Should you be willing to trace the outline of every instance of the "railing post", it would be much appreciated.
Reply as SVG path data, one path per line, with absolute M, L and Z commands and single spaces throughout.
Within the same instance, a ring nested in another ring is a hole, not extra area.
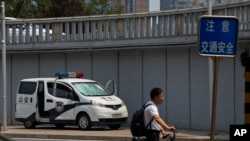
M 124 20 L 118 20 L 118 39 L 120 39 L 124 37 Z
M 53 33 L 54 37 L 54 41 L 59 41 L 59 23 L 55 23 L 53 24 L 54 26 L 53 25 L 54 32 Z M 50 35 L 48 34 L 50 33 L 46 33 L 46 36 Z
M 176 17 L 177 31 L 176 35 L 177 33 L 177 35 L 181 35 L 182 30 L 181 29 L 182 25 L 181 27 L 182 19 L 180 14 L 177 14 Z M 187 25 L 189 25 L 188 23 Z

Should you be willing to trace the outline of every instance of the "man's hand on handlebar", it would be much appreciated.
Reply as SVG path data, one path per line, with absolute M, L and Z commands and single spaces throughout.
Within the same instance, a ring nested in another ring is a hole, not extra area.
M 163 137 L 168 135 L 168 133 L 163 130 L 161 132 Z
M 167 129 L 170 131 L 175 132 L 176 130 L 177 129 L 173 126 L 171 126 Z

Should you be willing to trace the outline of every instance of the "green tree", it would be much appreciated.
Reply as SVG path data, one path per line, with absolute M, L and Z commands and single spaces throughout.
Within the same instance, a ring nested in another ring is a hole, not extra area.
M 84 11 L 89 14 L 91 15 L 95 15 L 112 14 L 119 14 L 124 13 L 124 8 L 123 6 L 111 7 L 111 5 L 109 3 L 110 0 L 92 0 L 90 1 L 89 1 L 85 3 L 84 4 Z
M 89 14 L 84 13 L 83 6 L 83 1 L 81 0 L 51 0 L 51 4 L 49 9 L 46 13 L 45 16 L 48 17 L 61 17 L 76 16 L 80 16 L 87 15 Z
M 110 0 L 91 0 L 85 4 L 85 0 L 5 0 L 6 14 L 6 16 L 10 17 L 23 18 L 37 18 L 58 17 L 79 16 L 89 15 L 93 15 L 114 14 L 120 14 L 124 12 L 124 7 L 122 6 L 113 7 L 109 4 Z
M 109 11 L 108 9 L 108 14 L 120 14 L 124 13 L 124 6 L 120 6 L 122 5 L 115 7 L 110 9 Z
M 45 14 L 46 13 L 48 12 L 50 7 L 51 7 L 52 1 L 50 0 L 33 0 L 35 4 L 30 8 L 32 8 L 32 12 L 35 18 L 44 18 L 46 17 Z
M 24 18 L 29 16 L 29 11 L 28 13 L 29 9 L 28 5 L 31 5 L 31 1 L 29 0 L 7 0 L 5 1 L 6 13 L 5 11 L 6 15 L 7 16 L 20 18 Z
M 6 16 L 10 17 L 23 18 L 32 18 L 43 17 L 44 13 L 46 13 L 48 9 L 51 4 L 50 0 L 5 0 L 6 14 Z

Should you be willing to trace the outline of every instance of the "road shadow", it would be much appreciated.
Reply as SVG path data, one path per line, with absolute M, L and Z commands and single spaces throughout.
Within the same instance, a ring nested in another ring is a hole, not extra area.
M 81 130 L 76 126 L 66 126 L 62 128 L 59 128 L 52 125 L 38 125 L 33 129 L 26 129 L 26 128 L 21 126 L 13 127 L 11 128 L 14 129 L 19 129 L 34 130 L 65 130 L 63 131 L 67 130 L 70 131 L 74 130 L 79 131 L 112 131 L 114 130 L 104 126 L 92 127 L 91 129 L 85 130 Z M 126 127 L 122 127 L 118 129 L 115 130 L 122 130 L 126 129 Z

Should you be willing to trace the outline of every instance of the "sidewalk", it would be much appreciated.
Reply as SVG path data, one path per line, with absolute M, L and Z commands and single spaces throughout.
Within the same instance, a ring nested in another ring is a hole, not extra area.
M 129 129 L 127 128 L 122 128 L 118 130 L 112 130 L 104 128 L 95 128 L 91 130 L 83 131 L 79 130 L 77 126 L 67 126 L 63 129 L 56 129 L 55 127 L 51 126 L 39 126 L 34 129 L 26 129 L 22 126 L 8 126 L 7 131 L 2 131 L 2 134 L 4 134 L 7 136 L 14 138 L 34 138 L 55 139 L 63 139 L 94 140 L 98 140 L 119 141 L 131 141 L 131 134 Z M 179 130 L 176 134 L 176 141 L 209 141 L 210 139 L 209 135 L 209 131 L 191 130 Z M 225 132 L 219 132 L 215 137 L 215 141 L 229 141 L 229 133 Z

